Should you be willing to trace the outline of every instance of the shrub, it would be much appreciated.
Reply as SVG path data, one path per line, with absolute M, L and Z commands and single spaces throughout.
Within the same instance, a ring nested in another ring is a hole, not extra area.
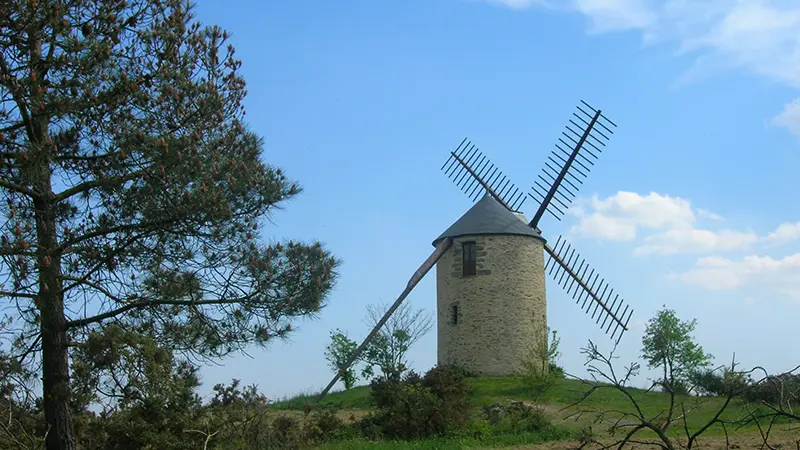
M 797 398 L 800 398 L 800 374 L 788 374 L 773 375 L 768 377 L 760 383 L 755 384 L 749 389 L 743 393 L 744 399 L 749 402 L 762 402 L 776 407 L 787 406 L 787 404 L 795 402 Z
M 705 371 L 695 371 L 689 374 L 689 381 L 696 393 L 702 396 L 717 396 L 724 392 L 724 383 L 721 375 L 711 370 L 707 370 Z
M 553 424 L 545 415 L 542 410 L 536 407 L 519 402 L 513 402 L 507 405 L 495 404 L 484 410 L 484 415 L 488 423 L 494 428 L 495 432 L 507 432 L 511 433 L 532 432 L 542 432 L 553 428 Z
M 736 393 L 744 391 L 751 384 L 751 380 L 743 373 L 724 368 L 721 373 L 715 370 L 704 370 L 691 372 L 688 376 L 687 385 L 691 385 L 691 389 L 701 396 L 724 396 L 730 393 Z
M 301 424 L 297 419 L 283 415 L 275 418 L 272 423 L 270 430 L 270 439 L 267 448 L 284 449 L 296 449 L 303 448 L 306 441 Z
M 522 367 L 521 376 L 527 392 L 530 397 L 537 401 L 553 384 L 556 380 L 564 378 L 564 370 L 554 362 L 560 357 L 559 347 L 560 339 L 555 330 L 548 330 L 550 335 L 549 344 L 541 347 L 536 345 L 531 345 L 528 353 L 522 363 Z
M 539 407 L 521 402 L 512 402 L 508 404 L 496 403 L 482 410 L 478 421 L 470 425 L 470 430 L 479 430 L 484 435 L 489 433 L 494 434 L 512 434 L 531 433 L 543 440 L 548 440 L 568 437 L 570 433 L 567 429 L 555 426 Z M 482 436 L 475 433 L 477 438 Z M 481 423 L 486 425 L 480 427 Z
M 565 379 L 565 370 L 560 366 L 556 364 L 551 362 L 549 365 L 549 373 L 553 378 L 557 380 L 561 379 Z
M 309 440 L 315 442 L 329 442 L 354 437 L 359 434 L 358 429 L 348 424 L 337 415 L 335 408 L 327 407 L 322 407 L 321 409 L 313 411 L 307 418 L 306 427 L 306 433 Z
M 379 378 L 371 383 L 371 393 L 376 405 L 377 411 L 364 419 L 360 425 L 362 433 L 367 437 L 375 438 L 377 434 L 390 438 L 408 439 L 446 434 L 463 428 L 468 421 L 470 412 L 469 397 L 470 387 L 462 371 L 452 367 L 440 366 L 430 370 L 422 377 L 413 372 L 408 373 L 402 380 Z

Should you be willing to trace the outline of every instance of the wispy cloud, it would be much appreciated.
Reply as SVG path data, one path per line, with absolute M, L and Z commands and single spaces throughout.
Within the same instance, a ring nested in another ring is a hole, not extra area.
M 724 220 L 720 215 L 705 209 L 693 208 L 689 200 L 653 192 L 643 195 L 632 192 L 621 191 L 606 198 L 593 197 L 587 200 L 579 200 L 571 212 L 580 219 L 571 231 L 581 236 L 614 241 L 638 241 L 639 245 L 635 249 L 636 254 L 671 254 L 686 253 L 703 254 L 747 250 L 758 244 L 785 244 L 800 239 L 800 222 L 779 224 L 772 232 L 762 235 L 750 230 L 735 230 L 728 228 L 699 227 L 697 223 L 704 221 L 718 224 Z
M 696 212 L 699 217 L 701 217 L 716 221 L 723 221 L 724 219 L 723 217 L 719 215 L 708 210 L 702 208 L 698 208 Z
M 485 0 L 489 2 L 519 9 L 542 6 L 580 13 L 589 21 L 588 32 L 593 33 L 628 31 L 640 31 L 645 43 L 652 44 L 660 43 L 674 45 L 679 54 L 694 55 L 694 64 L 685 78 L 689 79 L 707 76 L 719 71 L 734 68 L 746 71 L 800 90 L 800 3 L 796 0 Z M 773 124 L 784 127 L 800 138 L 800 97 L 772 119 Z
M 700 258 L 693 268 L 677 276 L 681 281 L 715 291 L 726 291 L 751 286 L 755 286 L 765 291 L 773 292 L 791 298 L 800 300 L 800 252 L 781 258 L 751 255 L 738 260 L 724 258 L 716 256 L 712 257 Z
M 800 253 L 791 254 L 800 242 L 800 221 L 781 223 L 769 232 L 760 233 L 750 230 L 731 229 L 721 216 L 709 210 L 693 207 L 689 200 L 653 192 L 646 195 L 621 191 L 605 198 L 577 199 L 569 213 L 577 217 L 578 221 L 570 230 L 574 234 L 595 239 L 634 243 L 634 253 L 638 255 L 667 255 L 690 254 L 699 256 L 693 267 L 672 276 L 678 281 L 716 291 L 725 291 L 754 286 L 764 292 L 800 300 Z M 737 258 L 719 256 L 726 253 L 750 255 Z M 771 256 L 767 253 L 786 252 L 789 256 Z
M 781 126 L 787 128 L 791 133 L 800 138 L 800 98 L 791 103 L 784 106 L 783 111 L 773 118 L 770 122 L 774 125 Z

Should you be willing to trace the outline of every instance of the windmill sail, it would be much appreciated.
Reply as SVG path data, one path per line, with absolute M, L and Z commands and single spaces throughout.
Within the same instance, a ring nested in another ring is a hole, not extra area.
M 442 167 L 446 175 L 454 181 L 471 200 L 475 201 L 480 195 L 483 190 L 489 193 L 509 210 L 518 211 L 526 199 L 525 194 L 512 183 L 470 142 L 465 138 L 451 155 Z
M 585 177 L 587 176 L 598 157 L 596 153 L 601 153 L 616 125 L 602 114 L 601 110 L 596 110 L 581 100 L 582 105 L 577 106 L 577 110 L 570 119 L 544 166 L 542 173 L 532 186 L 533 192 L 530 196 L 540 202 L 540 206 L 529 224 L 535 228 L 546 211 L 559 221 L 569 207 Z
M 545 266 L 545 270 L 581 307 L 587 314 L 591 311 L 591 320 L 596 318 L 596 322 L 607 335 L 611 331 L 611 339 L 615 338 L 617 344 L 627 327 L 633 312 L 627 304 L 620 315 L 619 311 L 623 303 L 618 294 L 614 295 L 614 289 L 609 289 L 608 283 L 595 272 L 566 241 L 560 235 L 554 248 L 545 245 L 549 258 Z M 580 259 L 577 269 L 573 268 Z
M 624 332 L 628 330 L 628 323 L 634 311 L 627 306 L 619 313 L 624 302 L 617 293 L 611 301 L 613 292 L 603 278 L 598 284 L 599 277 L 592 268 L 587 279 L 588 265 L 582 259 L 576 271 L 573 267 L 580 257 L 560 236 L 554 248 L 545 242 L 544 248 L 549 258 L 544 269 L 550 272 L 559 285 L 575 298 L 588 315 L 591 310 L 591 318 L 608 334 L 618 343 Z M 550 187 L 540 186 L 542 204 L 529 225 L 538 231 L 538 221 L 553 199 L 562 207 L 554 206 L 548 211 L 558 218 L 557 213 L 564 213 L 578 190 L 571 180 L 582 183 L 577 175 L 585 177 L 588 171 L 582 159 L 593 165 L 584 154 L 597 158 L 591 150 L 580 150 L 589 147 L 599 152 L 597 145 L 605 145 L 600 139 L 609 139 L 603 131 L 609 134 L 616 125 L 583 101 L 584 107 L 579 106 L 578 111 L 583 115 L 572 114 L 586 126 L 582 128 L 571 119 L 567 130 L 579 140 L 572 139 L 567 133 L 562 133 L 576 144 L 571 153 L 561 150 L 568 158 L 556 157 L 563 161 L 560 165 L 550 158 L 558 169 L 546 164 L 554 174 L 545 171 L 551 178 Z M 490 194 L 509 210 L 516 211 L 522 203 L 518 198 L 518 190 L 472 143 L 464 139 L 441 168 L 473 201 L 476 197 L 474 190 L 481 188 Z M 580 134 L 571 128 L 578 128 L 582 130 Z M 578 164 L 570 172 L 573 163 Z
M 378 333 L 380 329 L 402 303 L 415 287 L 452 245 L 452 238 L 447 238 L 440 241 L 433 252 L 413 274 L 403 291 L 363 341 L 356 349 L 345 364 L 344 364 L 325 388 L 315 399 L 315 403 L 318 403 L 329 391 L 359 356 L 370 342 Z

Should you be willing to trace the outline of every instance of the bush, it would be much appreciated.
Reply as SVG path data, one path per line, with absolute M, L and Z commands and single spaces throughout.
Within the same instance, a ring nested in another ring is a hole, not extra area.
M 267 448 L 284 449 L 296 449 L 303 448 L 306 441 L 302 427 L 299 421 L 294 418 L 286 416 L 279 416 L 273 420 L 270 430 L 270 439 Z
M 742 394 L 744 398 L 747 402 L 759 403 L 763 402 L 776 407 L 786 406 L 800 398 L 800 374 L 790 374 L 773 375 L 768 377 L 760 383 L 754 385 Z
M 329 407 L 321 407 L 321 409 L 313 411 L 307 418 L 306 427 L 306 433 L 310 441 L 317 442 L 330 442 L 355 437 L 359 434 L 359 430 L 354 426 L 348 424 L 336 414 L 336 409 Z
M 375 402 L 377 411 L 364 419 L 360 425 L 362 433 L 369 438 L 374 438 L 378 435 L 389 438 L 409 439 L 447 434 L 463 428 L 468 422 L 470 410 L 469 397 L 470 387 L 462 371 L 454 367 L 440 366 L 430 370 L 422 377 L 413 372 L 408 373 L 402 380 L 376 379 L 371 383 L 371 394 Z
M 687 384 L 692 386 L 692 388 L 698 395 L 705 396 L 725 396 L 731 393 L 736 393 L 744 391 L 752 382 L 744 373 L 738 372 L 725 368 L 721 373 L 715 370 L 695 371 L 689 374 Z
M 254 386 L 241 387 L 237 379 L 229 385 L 219 384 L 214 387 L 215 396 L 206 405 L 195 405 L 191 408 L 171 409 L 159 404 L 136 404 L 96 417 L 84 413 L 75 417 L 87 423 L 81 442 L 86 450 L 127 449 L 132 448 L 178 450 L 193 450 L 204 447 L 208 439 L 208 449 L 231 450 L 296 449 L 311 447 L 319 443 L 352 437 L 358 431 L 338 417 L 335 410 L 329 407 L 311 411 L 303 417 L 283 415 L 270 419 L 268 401 Z
M 477 419 L 473 421 L 465 431 L 471 436 L 477 438 L 482 438 L 491 434 L 495 435 L 506 434 L 533 434 L 543 441 L 569 437 L 570 433 L 568 429 L 555 426 L 539 407 L 521 402 L 512 402 L 508 404 L 497 403 L 483 409 Z
M 693 387 L 697 394 L 703 396 L 717 396 L 724 392 L 724 384 L 722 376 L 710 370 L 705 371 L 696 371 L 689 374 L 689 382 Z
M 549 365 L 549 373 L 553 378 L 557 380 L 561 379 L 565 379 L 565 370 L 560 366 L 556 364 L 551 362 Z

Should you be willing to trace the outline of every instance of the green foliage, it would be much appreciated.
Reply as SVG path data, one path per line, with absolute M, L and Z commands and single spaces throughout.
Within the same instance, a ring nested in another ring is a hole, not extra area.
M 525 372 L 522 377 L 526 388 L 527 394 L 530 397 L 535 401 L 540 399 L 553 385 L 556 379 L 555 375 L 547 371 L 544 372 L 540 370 L 530 370 Z
M 404 359 L 404 355 L 409 350 L 410 334 L 405 330 L 394 330 L 390 336 L 380 331 L 366 347 L 361 359 L 365 363 L 362 372 L 362 377 L 369 379 L 374 376 L 374 368 L 379 367 L 382 377 L 390 379 L 398 379 L 407 369 Z
M 266 398 L 258 392 L 255 386 L 241 387 L 237 379 L 229 385 L 219 384 L 214 387 L 214 397 L 205 405 L 197 404 L 176 410 L 145 402 L 140 405 L 129 403 L 99 417 L 79 415 L 80 422 L 87 420 L 89 424 L 80 428 L 81 444 L 88 450 L 141 448 L 146 449 L 191 450 L 204 447 L 225 450 L 296 449 L 307 448 L 318 443 L 348 438 L 356 435 L 356 429 L 338 418 L 335 410 L 327 408 L 313 411 L 303 416 L 283 414 L 269 416 L 271 409 Z
M 700 371 L 709 366 L 713 356 L 705 353 L 702 347 L 695 342 L 691 334 L 696 326 L 696 320 L 688 321 L 680 321 L 674 311 L 664 308 L 648 321 L 642 341 L 643 347 L 642 354 L 650 368 L 658 368 L 661 372 L 661 377 L 657 382 L 664 390 L 679 393 L 687 393 L 689 389 L 689 377 L 692 372 Z
M 691 387 L 693 391 L 702 396 L 726 396 L 730 394 L 736 394 L 743 393 L 751 388 L 752 381 L 746 374 L 724 367 L 721 371 L 717 370 L 699 370 L 690 372 L 687 378 L 688 383 Z
M 411 309 L 410 304 L 404 303 L 399 306 L 388 319 L 371 342 L 366 347 L 361 359 L 364 365 L 362 375 L 366 380 L 374 377 L 374 367 L 379 368 L 382 377 L 397 380 L 408 370 L 405 356 L 411 346 L 431 330 L 433 325 L 432 318 L 422 309 Z M 388 303 L 378 305 L 368 305 L 365 321 L 368 326 L 375 327 L 389 308 Z
M 564 370 L 555 363 L 561 354 L 559 348 L 560 340 L 555 329 L 551 331 L 548 328 L 549 342 L 547 345 L 532 345 L 527 356 L 522 362 L 522 371 L 521 375 L 527 390 L 527 394 L 535 400 L 537 400 L 553 385 L 555 381 L 564 377 Z
M 351 389 L 357 380 L 356 367 L 361 365 L 361 376 L 368 380 L 375 376 L 375 368 L 380 369 L 380 376 L 387 379 L 399 380 L 408 369 L 405 356 L 412 345 L 433 328 L 431 317 L 424 314 L 424 309 L 413 310 L 406 304 L 401 304 L 367 344 L 361 354 L 342 372 L 343 368 L 359 345 L 339 329 L 331 331 L 331 341 L 325 351 L 326 360 L 334 372 L 341 372 L 342 380 L 346 390 Z M 367 305 L 366 324 L 374 329 L 390 305 Z
M 304 439 L 301 424 L 297 419 L 286 416 L 279 416 L 272 421 L 271 430 L 271 440 L 274 446 L 270 445 L 268 448 L 301 449 Z
M 247 88 L 227 32 L 216 26 L 204 26 L 194 19 L 192 3 L 182 0 L 139 0 L 117 1 L 72 0 L 3 2 L 0 48 L 0 237 L 0 293 L 6 311 L 14 311 L 11 330 L 17 338 L 12 359 L 40 362 L 43 406 L 49 423 L 48 448 L 75 448 L 72 408 L 97 399 L 93 392 L 72 389 L 69 374 L 73 349 L 87 343 L 110 324 L 154 338 L 160 346 L 197 358 L 218 358 L 254 344 L 264 345 L 291 332 L 291 320 L 320 311 L 335 281 L 337 261 L 317 242 L 289 241 L 266 245 L 259 231 L 269 214 L 302 191 L 282 170 L 262 162 L 263 140 L 247 128 L 243 103 Z M 25 358 L 29 349 L 43 358 Z M 91 385 L 91 373 L 80 375 Z
M 460 372 L 448 367 L 435 367 L 421 377 L 411 371 L 402 380 L 382 378 L 373 380 L 371 390 L 378 411 L 363 419 L 361 424 L 362 432 L 368 437 L 378 437 L 410 439 L 451 433 L 463 428 L 468 421 L 470 412 L 469 393 L 469 384 Z
M 776 408 L 783 409 L 788 411 L 797 410 L 797 406 L 800 401 L 800 374 L 786 373 L 767 376 L 759 383 L 754 383 L 752 387 L 744 392 L 743 396 L 748 402 L 766 404 Z
M 177 360 L 169 349 L 159 346 L 155 338 L 142 332 L 128 330 L 116 323 L 88 334 L 83 345 L 75 349 L 72 354 L 73 408 L 78 411 L 85 411 L 92 404 L 102 404 L 106 412 L 117 409 L 124 409 L 147 404 L 159 410 L 171 411 L 188 410 L 199 406 L 200 400 L 193 391 L 200 383 L 196 374 L 197 368 L 186 362 Z
M 331 368 L 336 372 L 341 372 L 359 345 L 352 340 L 342 331 L 338 329 L 331 332 L 331 342 L 327 347 L 325 353 L 326 360 Z M 352 364 L 341 373 L 341 378 L 346 390 L 348 390 L 352 388 L 357 380 L 354 364 Z
M 355 423 L 355 418 L 351 416 L 351 423 L 346 423 L 342 418 L 337 415 L 337 409 L 329 407 L 318 407 L 308 416 L 307 431 L 310 440 L 314 442 L 329 442 L 358 437 L 359 433 L 358 427 Z
M 489 426 L 492 434 L 496 434 L 507 433 L 511 434 L 528 433 L 535 433 L 543 437 L 550 439 L 556 439 L 566 437 L 565 430 L 557 428 L 541 409 L 521 402 L 513 402 L 507 405 L 497 404 L 485 409 L 483 413 L 483 419 Z

